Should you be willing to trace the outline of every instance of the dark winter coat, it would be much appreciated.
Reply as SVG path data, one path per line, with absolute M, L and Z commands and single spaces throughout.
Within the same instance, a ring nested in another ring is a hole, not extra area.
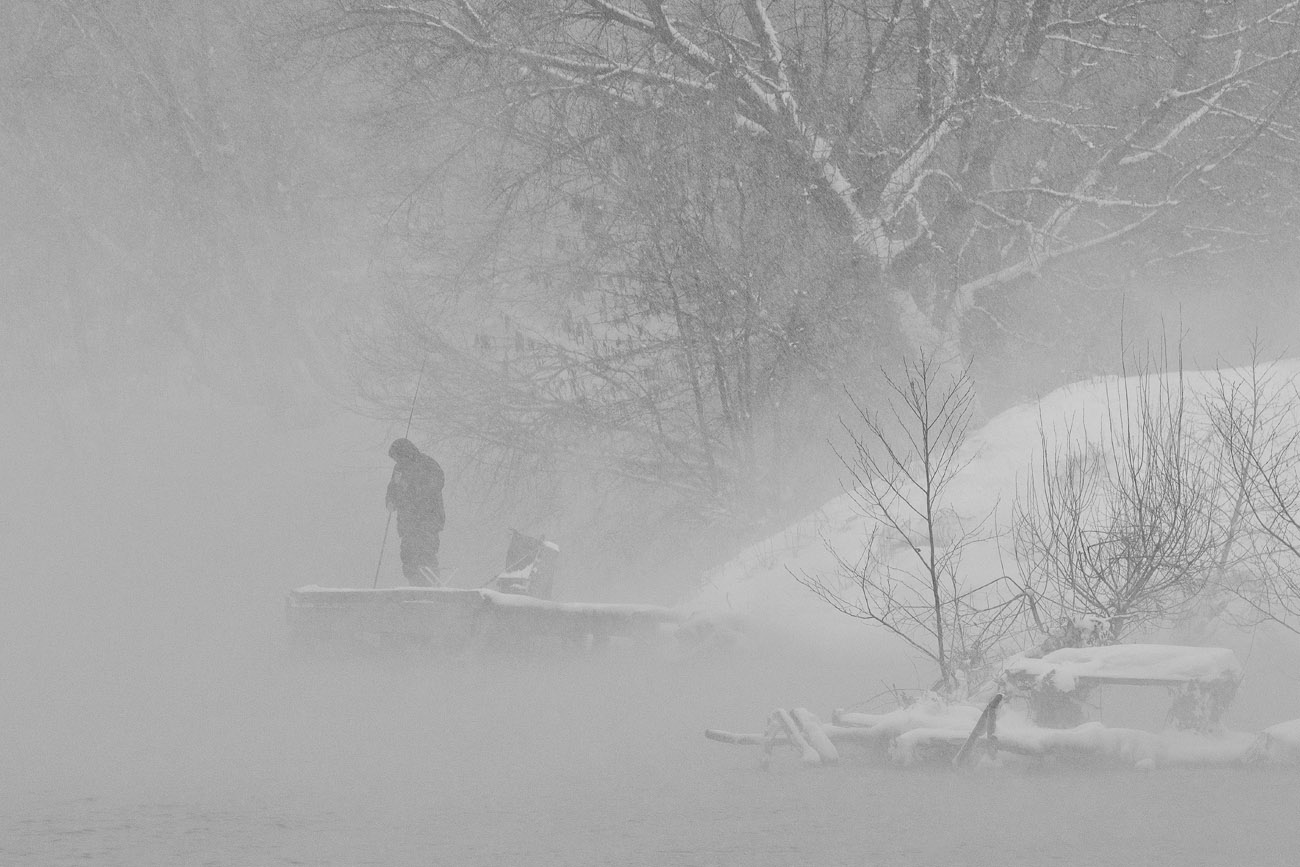
M 397 439 L 388 452 L 396 463 L 387 491 L 386 500 L 388 507 L 396 512 L 398 535 L 422 531 L 440 532 L 446 522 L 442 494 L 445 479 L 443 470 L 434 459 L 422 453 L 408 439 Z

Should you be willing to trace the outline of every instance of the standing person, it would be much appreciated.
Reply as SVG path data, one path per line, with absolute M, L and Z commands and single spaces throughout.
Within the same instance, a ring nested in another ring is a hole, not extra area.
M 395 465 L 386 496 L 387 509 L 396 513 L 403 573 L 412 586 L 436 586 L 440 584 L 438 563 L 439 535 L 445 524 L 445 517 L 442 493 L 445 479 L 443 470 L 435 460 L 419 451 L 409 439 L 401 438 L 393 441 L 388 455 L 395 460 Z

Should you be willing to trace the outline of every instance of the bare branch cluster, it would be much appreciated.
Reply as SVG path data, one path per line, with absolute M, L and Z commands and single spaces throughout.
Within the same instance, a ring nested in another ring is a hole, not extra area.
M 1205 399 L 1206 413 L 1220 449 L 1225 482 L 1235 493 L 1224 533 L 1231 544 L 1224 547 L 1218 585 L 1219 594 L 1244 609 L 1242 616 L 1248 621 L 1269 620 L 1300 632 L 1300 419 L 1295 411 L 1300 402 L 1300 383 L 1277 364 L 1262 363 L 1257 348 L 1250 366 L 1218 375 L 1213 389 Z M 1233 605 L 1222 601 L 1219 607 L 1232 614 Z
M 1218 490 L 1204 471 L 1204 454 L 1189 426 L 1185 383 L 1181 367 L 1172 373 L 1157 374 L 1148 363 L 1133 376 L 1120 379 L 1108 393 L 1100 432 L 1066 430 L 1054 438 L 1041 428 L 1041 454 L 1014 512 L 1014 547 L 1023 578 L 1034 594 L 1041 626 L 1046 632 L 1085 618 L 1101 624 L 1087 640 L 1104 643 L 1118 641 L 1139 628 L 1170 621 L 1187 610 L 1209 582 L 1223 544 L 1216 521 Z
M 852 248 L 877 270 L 867 292 L 892 306 L 913 346 L 953 345 L 984 296 L 1037 275 L 1059 261 L 1106 271 L 1106 258 L 1122 250 L 1128 267 L 1225 250 L 1269 233 L 1251 214 L 1268 192 L 1272 158 L 1285 158 L 1297 136 L 1293 110 L 1300 92 L 1300 9 L 1285 0 L 1062 3 L 1051 0 L 1002 5 L 973 0 L 950 3 L 769 4 L 751 0 L 696 4 L 555 0 L 525 4 L 487 0 L 354 1 L 350 17 L 379 32 L 391 47 L 456 79 L 471 79 L 476 100 L 491 86 L 506 97 L 515 134 L 538 144 L 550 170 L 578 165 L 596 149 L 617 156 L 619 131 L 600 118 L 671 116 L 689 125 L 724 117 L 733 132 L 781 152 Z M 947 275 L 932 302 L 915 298 L 917 268 Z
M 1014 542 L 1017 561 L 1035 600 L 1035 614 L 1042 632 L 1071 632 L 1067 642 L 1110 643 L 1145 627 L 1168 625 L 1186 618 L 1254 623 L 1268 619 L 1295 630 L 1300 612 L 1300 434 L 1300 383 L 1279 363 L 1263 363 L 1257 346 L 1249 364 L 1236 370 L 1220 370 L 1198 384 L 1199 399 L 1190 399 L 1182 370 L 1154 372 L 1148 364 L 1137 376 L 1121 380 L 1108 396 L 1102 430 L 1041 432 L 1042 452 L 1015 507 Z

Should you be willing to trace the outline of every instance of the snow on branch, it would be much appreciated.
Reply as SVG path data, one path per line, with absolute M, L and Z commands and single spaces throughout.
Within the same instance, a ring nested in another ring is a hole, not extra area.
M 776 78 L 777 84 L 782 94 L 790 94 L 790 87 L 780 42 L 770 18 L 758 0 L 744 0 L 744 10 L 752 29 L 759 38 L 763 50 Z
M 974 304 L 974 299 L 979 293 L 995 286 L 1010 283 L 1023 277 L 1036 274 L 1047 264 L 1103 246 L 1140 230 L 1158 214 L 1160 210 L 1152 210 L 1141 217 L 1118 228 L 1084 241 L 1068 245 L 1054 250 L 1042 243 L 1019 261 L 961 285 L 956 291 L 959 305 L 967 308 Z M 1046 237 L 1040 230 L 1039 235 Z
M 683 35 L 666 13 L 664 9 L 662 0 L 645 0 L 645 4 L 651 13 L 655 31 L 668 48 L 685 59 L 702 72 L 714 73 L 720 70 L 721 66 L 708 52 Z
M 1207 43 L 1231 39 L 1237 39 L 1259 28 L 1270 25 L 1276 25 L 1295 26 L 1295 21 L 1285 21 L 1282 16 L 1287 12 L 1300 9 L 1300 3 L 1295 0 L 1290 1 L 1264 15 L 1259 17 L 1250 22 L 1241 24 L 1229 30 L 1219 32 L 1202 34 L 1199 38 Z
M 654 22 L 616 6 L 603 0 L 584 0 L 588 5 L 598 12 L 603 18 L 646 33 L 652 33 L 656 30 Z
M 1126 199 L 1114 199 L 1091 196 L 1039 186 L 1026 186 L 1017 188 L 994 189 L 988 190 L 987 195 L 999 196 L 1004 195 L 1035 195 L 1102 208 L 1120 208 L 1151 209 L 1164 207 L 1176 203 L 1169 200 L 1154 202 L 1144 202 Z
M 1245 67 L 1241 66 L 1241 51 L 1237 52 L 1232 71 L 1219 78 L 1196 87 L 1184 90 L 1169 90 L 1157 103 L 1155 108 L 1157 112 L 1167 104 L 1192 99 L 1196 99 L 1223 89 L 1231 85 L 1252 77 L 1259 72 L 1300 57 L 1300 49 L 1291 49 L 1280 54 L 1265 58 Z
M 934 153 L 953 126 L 952 115 L 945 115 L 929 127 L 912 145 L 908 150 L 907 155 L 892 172 L 885 184 L 880 197 L 885 210 L 897 210 L 905 190 L 911 187 L 914 179 Z
M 611 59 L 582 60 L 514 45 L 497 40 L 468 3 L 461 3 L 475 28 L 481 35 L 478 39 L 444 19 L 431 13 L 405 6 L 382 5 L 357 8 L 356 12 L 394 13 L 412 16 L 414 25 L 427 27 L 446 33 L 465 48 L 477 54 L 505 56 L 521 61 L 540 72 L 554 74 L 571 83 L 581 83 L 579 76 L 585 76 L 592 85 L 600 87 L 613 77 L 633 78 L 647 84 L 667 86 L 696 91 L 713 92 L 717 86 L 707 81 L 698 81 L 632 64 L 615 61 Z
M 1045 36 L 1047 40 L 1075 46 L 1091 51 L 1104 54 L 1111 54 L 1124 57 L 1140 59 L 1145 57 L 1145 55 L 1118 47 L 1105 44 L 1104 42 L 1093 42 L 1068 35 L 1068 33 L 1055 33 Z
M 1202 100 L 1199 108 L 1189 114 L 1171 128 L 1169 132 L 1157 143 L 1143 150 L 1124 156 L 1119 160 L 1118 165 L 1125 166 L 1137 164 L 1153 156 L 1165 154 L 1167 148 L 1176 138 L 1209 113 L 1211 109 L 1227 90 L 1221 90 L 1207 100 Z

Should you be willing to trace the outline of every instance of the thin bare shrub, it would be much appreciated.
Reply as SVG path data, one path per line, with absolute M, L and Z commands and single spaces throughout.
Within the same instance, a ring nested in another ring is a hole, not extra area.
M 999 646 L 1015 626 L 1026 599 L 1005 577 L 971 581 L 961 574 L 962 555 L 972 544 L 987 537 L 987 517 L 968 524 L 945 502 L 948 488 L 972 457 L 962 450 L 974 413 L 975 393 L 966 369 L 955 372 L 925 354 L 905 364 L 903 378 L 884 377 L 892 398 L 884 415 L 872 412 L 855 401 L 858 417 L 844 426 L 853 446 L 850 453 L 839 456 L 850 477 L 846 487 L 859 513 L 875 528 L 861 556 L 851 559 L 827 543 L 839 566 L 834 576 L 795 573 L 796 579 L 841 612 L 882 626 L 936 665 L 939 675 L 935 690 L 958 695 L 982 668 L 996 660 Z
M 1148 359 L 1133 376 L 1123 376 L 1107 391 L 1103 422 L 1097 430 L 1067 426 L 1058 436 L 1040 423 L 1041 451 L 1015 507 L 1013 536 L 1016 562 L 1034 598 L 1034 614 L 1040 628 L 1058 643 L 1116 643 L 1142 627 L 1175 622 L 1206 587 L 1222 545 L 1216 488 L 1205 468 L 1204 452 L 1188 421 L 1187 391 L 1180 359 L 1176 369 L 1157 373 Z

